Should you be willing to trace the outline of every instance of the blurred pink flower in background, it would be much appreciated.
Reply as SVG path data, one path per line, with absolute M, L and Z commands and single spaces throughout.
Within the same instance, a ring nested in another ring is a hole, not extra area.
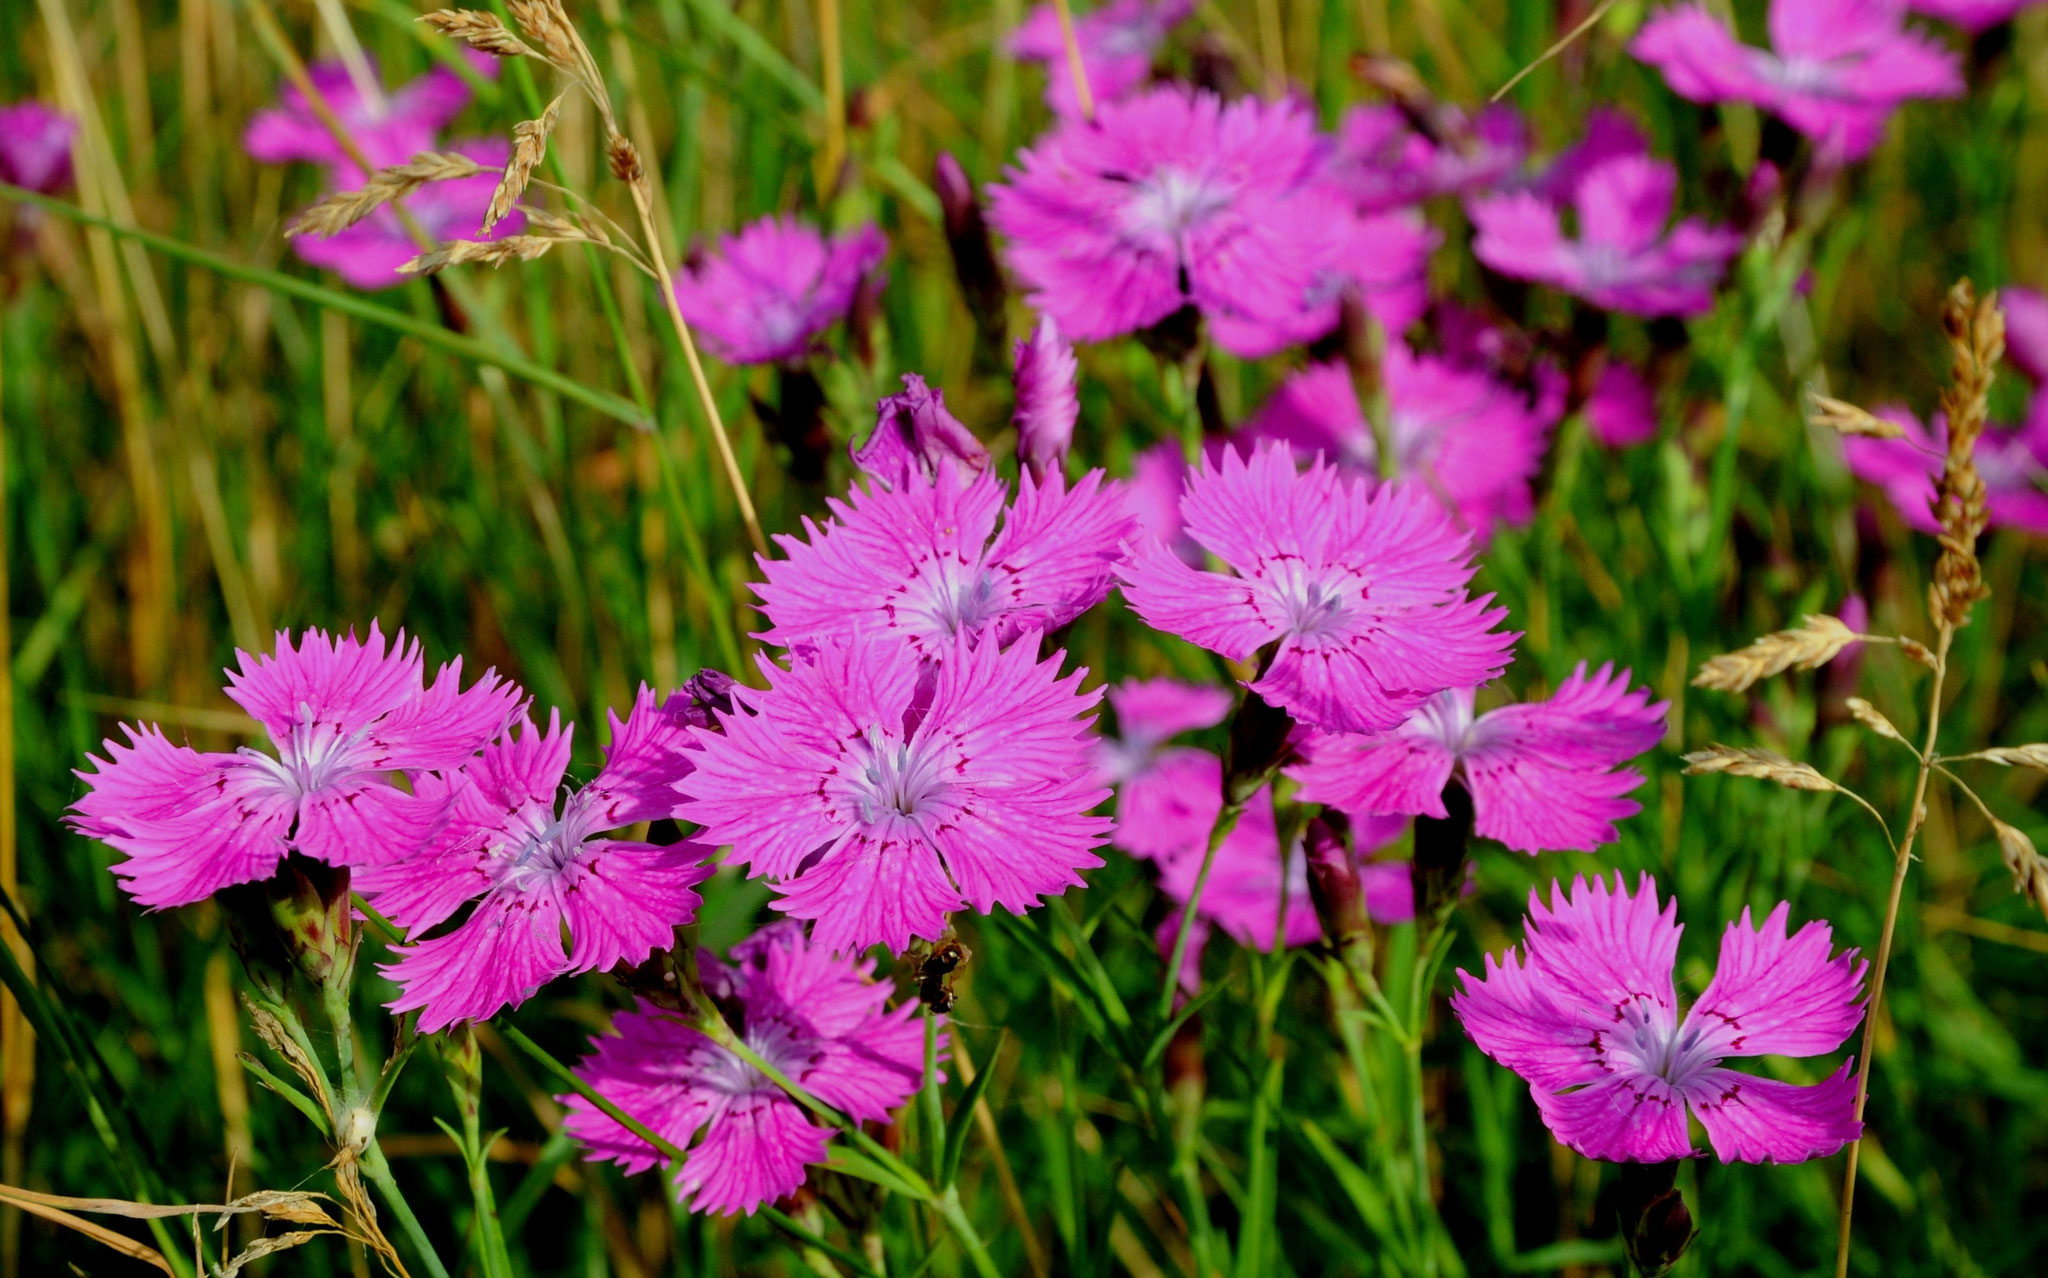
M 1747 101 L 1771 112 L 1814 141 L 1828 161 L 1852 161 L 1876 148 L 1890 115 L 1906 100 L 1958 96 L 1964 89 L 1958 58 L 1930 35 L 1904 27 L 1905 0 L 1772 0 L 1769 11 L 1770 51 L 1741 44 L 1725 23 L 1697 3 L 1682 4 L 1651 16 L 1630 45 L 1635 57 L 1661 70 L 1673 92 L 1695 102 Z

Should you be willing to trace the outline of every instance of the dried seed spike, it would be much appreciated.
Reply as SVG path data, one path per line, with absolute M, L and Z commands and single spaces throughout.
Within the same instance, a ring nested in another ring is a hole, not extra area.
M 1905 738 L 1889 719 L 1867 701 L 1859 697 L 1849 697 L 1845 704 L 1852 716 L 1879 736 L 1903 742 Z
M 1933 651 L 1924 644 L 1911 638 L 1901 637 L 1897 642 L 1902 652 L 1909 658 L 1931 670 L 1938 668 L 1938 661 Z
M 1896 423 L 1877 417 L 1861 407 L 1845 401 L 1814 393 L 1812 397 L 1813 411 L 1808 418 L 1811 424 L 1833 430 L 1842 435 L 1887 439 L 1903 438 L 1906 432 Z
M 1793 789 L 1821 792 L 1838 791 L 1840 787 L 1808 764 L 1792 760 L 1765 749 L 1732 747 L 1716 744 L 1707 749 L 1684 755 L 1686 775 L 1698 775 L 1718 773 L 1772 781 Z
M 564 94 L 557 94 L 537 120 L 519 122 L 514 129 L 514 147 L 484 217 L 481 230 L 487 232 L 505 217 L 527 188 L 533 171 L 545 154 L 547 143 L 558 122 Z
M 429 182 L 474 176 L 489 171 L 470 158 L 453 152 L 423 152 L 402 164 L 381 169 L 370 175 L 358 190 L 333 194 L 304 209 L 285 230 L 288 238 L 307 234 L 329 236 L 354 225 L 385 205 L 403 198 Z
M 1805 617 L 1800 627 L 1769 634 L 1736 651 L 1715 657 L 1704 663 L 1691 683 L 1695 686 L 1730 692 L 1743 692 L 1758 681 L 1791 668 L 1813 669 L 1832 659 L 1846 646 L 1861 637 L 1832 615 L 1814 614 Z
M 2048 861 L 2039 855 L 2032 840 L 2022 830 L 1994 818 L 1993 823 L 2003 859 L 2013 875 L 2015 892 L 2031 897 L 2044 916 L 2048 916 Z
M 2007 766 L 2019 766 L 2048 770 L 2048 744 L 2028 744 L 2014 747 L 1994 747 L 1979 751 L 1965 757 L 1992 762 Z
M 540 56 L 502 24 L 495 14 L 465 9 L 442 9 L 423 15 L 417 20 L 450 37 L 482 52 L 501 57 Z
M 508 0 L 507 8 L 525 35 L 539 46 L 542 57 L 561 70 L 581 75 L 574 44 L 559 6 L 547 0 Z
M 1931 508 L 1941 527 L 1941 548 L 1929 593 L 1930 614 L 1937 624 L 1955 628 L 1965 623 L 1974 604 L 1988 595 L 1976 553 L 1976 541 L 1987 525 L 1987 492 L 1975 460 L 1975 448 L 1988 419 L 1988 395 L 2004 345 L 2004 320 L 1994 293 L 1979 300 L 1967 278 L 1951 288 L 1942 318 L 1951 349 L 1950 383 L 1941 398 L 1948 425 L 1947 455 Z
M 606 151 L 609 167 L 615 177 L 631 185 L 637 184 L 644 178 L 644 171 L 640 157 L 632 142 L 622 134 L 614 132 L 607 139 Z
M 544 255 L 558 244 L 583 237 L 553 234 L 521 234 L 490 241 L 454 241 L 419 255 L 400 266 L 399 271 L 404 274 L 430 274 L 454 265 L 473 264 L 501 266 L 511 261 L 530 261 Z

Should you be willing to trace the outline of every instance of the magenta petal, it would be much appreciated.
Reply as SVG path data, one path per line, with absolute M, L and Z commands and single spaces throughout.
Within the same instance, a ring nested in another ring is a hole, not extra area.
M 1852 1060 L 1819 1084 L 1801 1085 L 1719 1069 L 1708 1069 L 1686 1083 L 1685 1093 L 1718 1158 L 1725 1162 L 1794 1163 L 1830 1156 L 1861 1135 L 1862 1124 L 1854 1118 L 1855 1086 Z
M 702 900 L 694 888 L 711 875 L 714 867 L 708 863 L 714 849 L 689 842 L 664 845 L 596 839 L 583 845 L 586 854 L 575 876 L 566 878 L 561 900 L 571 939 L 569 971 L 606 971 L 621 962 L 636 963 L 673 944 L 675 929 L 693 922 Z
M 1760 925 L 1752 925 L 1749 908 L 1726 929 L 1715 977 L 1687 1017 L 1686 1024 L 1720 1056 L 1812 1056 L 1836 1050 L 1862 1020 L 1861 985 L 1867 966 L 1852 948 L 1831 958 L 1832 929 L 1818 919 L 1787 936 L 1788 903 L 1780 903 Z
M 400 996 L 387 1005 L 394 1013 L 420 1009 L 419 1032 L 432 1033 L 458 1021 L 483 1021 L 510 1005 L 515 1007 L 568 967 L 561 939 L 561 911 L 552 899 L 506 894 L 488 897 L 464 924 L 444 936 L 398 948 L 398 961 L 378 966 L 381 973 L 401 986 Z
M 1665 1080 L 1614 1075 L 1570 1091 L 1550 1092 L 1532 1087 L 1532 1096 L 1547 1126 L 1558 1141 L 1585 1157 L 1609 1161 L 1656 1163 L 1694 1156 L 1688 1130 L 1685 1096 Z
M 280 783 L 269 760 L 247 754 L 204 754 L 170 743 L 158 728 L 122 726 L 129 742 L 104 741 L 105 757 L 91 757 L 95 772 L 78 774 L 87 787 L 68 821 L 81 834 L 101 841 L 128 857 L 112 868 L 129 894 L 145 907 L 162 908 L 196 902 L 222 888 L 269 877 L 286 853 L 296 806 L 291 792 Z

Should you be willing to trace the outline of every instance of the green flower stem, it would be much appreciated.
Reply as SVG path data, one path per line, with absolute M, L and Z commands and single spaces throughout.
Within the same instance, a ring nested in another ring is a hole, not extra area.
M 1182 922 L 1173 945 L 1155 1011 L 1155 1019 L 1163 1024 L 1171 1017 L 1180 975 L 1189 943 L 1190 925 L 1195 919 L 1220 846 L 1235 828 L 1243 810 L 1243 801 L 1225 801 L 1211 830 L 1201 865 L 1182 914 Z
M 672 1163 L 684 1159 L 685 1150 L 661 1136 L 606 1098 L 537 1044 L 516 1026 L 506 1021 L 497 1021 L 496 1027 L 504 1038 L 527 1055 L 558 1081 L 590 1102 L 601 1112 L 653 1147 Z

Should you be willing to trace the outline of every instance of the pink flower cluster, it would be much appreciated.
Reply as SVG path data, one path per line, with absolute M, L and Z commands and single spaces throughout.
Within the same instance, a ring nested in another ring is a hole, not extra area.
M 463 155 L 490 171 L 504 167 L 511 149 L 502 140 L 483 138 L 443 142 L 440 133 L 470 100 L 470 85 L 456 72 L 442 66 L 393 91 L 362 82 L 340 63 L 319 63 L 308 70 L 311 84 L 371 170 L 404 163 L 419 153 L 440 150 Z M 398 268 L 424 250 L 397 211 L 403 208 L 431 244 L 457 239 L 490 240 L 520 232 L 525 219 L 515 211 L 485 234 L 481 222 L 499 181 L 495 171 L 429 183 L 393 205 L 381 207 L 361 222 L 328 236 L 303 235 L 292 238 L 293 250 L 306 262 L 336 271 L 350 286 L 366 289 L 389 288 L 406 281 Z M 323 166 L 331 190 L 354 189 L 369 176 L 321 119 L 298 86 L 286 86 L 278 106 L 257 113 L 244 134 L 244 146 L 252 158 L 267 163 L 305 162 Z M 472 70 L 484 76 L 497 75 L 498 59 L 472 52 L 465 55 Z

